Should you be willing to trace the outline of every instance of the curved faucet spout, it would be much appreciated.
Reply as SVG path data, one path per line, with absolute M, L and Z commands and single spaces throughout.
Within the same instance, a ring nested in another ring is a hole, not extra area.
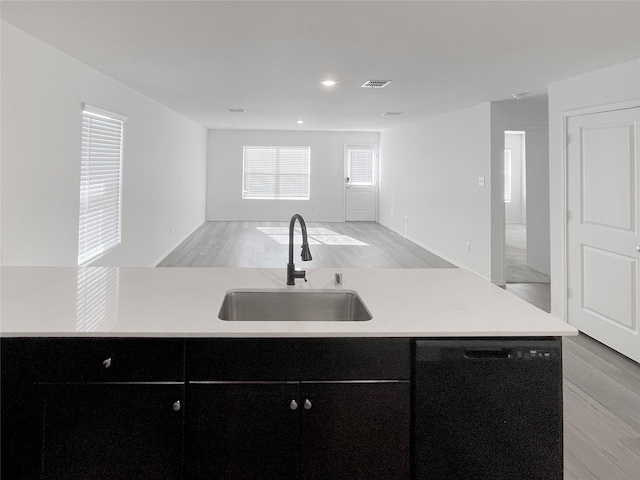
M 295 222 L 298 219 L 302 233 L 302 248 L 301 257 L 302 261 L 308 261 L 312 259 L 308 243 L 306 225 L 304 220 L 300 214 L 294 214 L 290 220 L 289 231 L 289 255 L 287 267 L 287 285 L 295 285 L 295 278 L 302 278 L 306 281 L 306 272 L 303 270 L 296 270 L 293 258 L 294 228 Z

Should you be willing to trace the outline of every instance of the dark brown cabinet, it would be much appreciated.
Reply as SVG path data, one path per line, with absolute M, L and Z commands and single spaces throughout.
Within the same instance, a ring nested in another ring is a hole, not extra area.
M 35 478 L 54 479 L 134 480 L 142 478 L 162 480 L 182 479 L 184 415 L 184 342 L 180 340 L 148 339 L 81 339 L 25 338 L 2 340 L 2 478 L 11 479 Z
M 407 480 L 410 476 L 410 382 L 411 343 L 409 339 L 342 338 L 308 339 L 234 339 L 4 338 L 2 342 L 2 478 L 59 480 L 200 479 L 359 480 Z
M 245 339 L 194 341 L 187 343 L 188 393 L 189 402 L 186 421 L 187 442 L 186 471 L 189 479 L 286 479 L 405 480 L 410 478 L 410 349 L 408 340 L 384 339 Z M 242 365 L 234 368 L 233 361 L 242 358 Z
M 298 385 L 285 383 L 254 383 L 226 384 L 203 384 L 189 385 L 188 423 L 187 428 L 188 436 L 186 454 L 187 478 L 198 479 L 231 479 L 235 480 L 282 479 L 296 479 L 298 470 L 299 426 L 298 412 L 292 409 L 292 403 L 298 399 Z
M 183 421 L 181 407 L 184 387 L 180 385 L 126 384 L 97 384 L 63 385 L 57 384 L 43 387 L 43 431 L 42 478 L 60 480 L 83 480 L 161 479 L 172 480 L 182 478 L 182 429 Z
M 409 478 L 409 382 L 353 382 L 245 383 L 194 384 L 189 386 L 189 410 L 187 422 L 187 477 L 195 479 L 303 479 L 388 480 Z
M 408 382 L 355 382 L 338 383 L 301 383 L 301 397 L 302 402 L 300 448 L 300 480 L 339 479 L 366 479 L 393 480 L 410 479 L 409 443 L 410 395 Z

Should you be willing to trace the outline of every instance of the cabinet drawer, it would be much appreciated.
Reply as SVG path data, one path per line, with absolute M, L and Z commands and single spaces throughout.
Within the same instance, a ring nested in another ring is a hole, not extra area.
M 23 340 L 20 356 L 25 360 L 25 375 L 35 382 L 55 383 L 60 382 L 147 382 L 184 381 L 184 346 L 182 340 L 169 339 L 73 338 L 33 338 Z
M 310 380 L 410 379 L 410 339 L 369 338 L 319 338 L 307 339 L 258 338 L 254 339 L 215 339 L 189 340 L 186 345 L 187 379 L 191 381 L 203 381 Z

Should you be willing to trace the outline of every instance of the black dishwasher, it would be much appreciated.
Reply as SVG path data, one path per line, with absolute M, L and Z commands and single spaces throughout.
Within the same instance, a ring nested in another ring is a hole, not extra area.
M 436 339 L 415 340 L 413 424 L 413 477 L 417 480 L 518 480 L 522 479 L 563 480 L 562 416 L 562 358 L 561 339 L 553 337 L 528 338 Z

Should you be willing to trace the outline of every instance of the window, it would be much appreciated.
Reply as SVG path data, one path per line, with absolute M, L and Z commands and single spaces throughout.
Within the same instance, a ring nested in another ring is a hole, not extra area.
M 82 135 L 79 224 L 78 265 L 84 264 L 120 244 L 122 160 L 123 125 L 127 118 L 83 104 L 82 121 Z
M 369 186 L 374 185 L 374 167 L 375 153 L 373 148 L 348 148 L 348 169 L 349 185 L 356 185 Z
M 511 157 L 512 153 L 511 149 L 505 149 L 504 152 L 504 202 L 507 203 L 511 202 Z
M 242 199 L 272 199 L 295 200 L 308 200 L 310 196 L 310 146 L 243 146 L 243 182 Z

